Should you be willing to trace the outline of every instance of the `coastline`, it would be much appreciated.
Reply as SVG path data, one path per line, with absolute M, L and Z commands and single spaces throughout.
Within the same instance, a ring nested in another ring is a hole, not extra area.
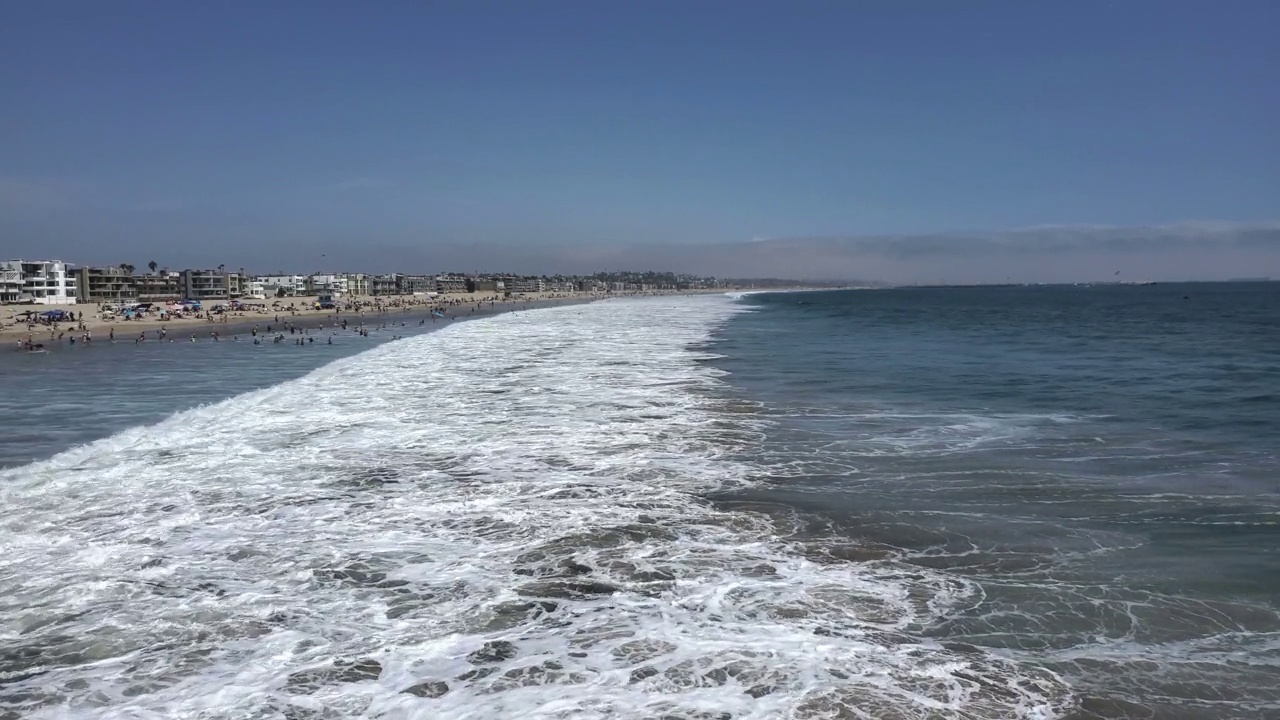
M 80 321 L 37 326 L 29 330 L 26 324 L 0 325 L 0 341 L 7 349 L 0 356 L 27 354 L 22 344 L 30 338 L 44 352 L 61 352 L 84 346 L 83 336 L 88 331 L 91 345 L 133 345 L 143 335 L 143 342 L 180 341 L 213 342 L 212 334 L 217 333 L 219 340 L 252 334 L 256 328 L 259 338 L 282 333 L 288 337 L 290 326 L 296 331 L 313 331 L 336 327 L 345 320 L 349 332 L 364 328 L 392 330 L 399 323 L 426 321 L 427 326 L 498 315 L 508 312 L 595 302 L 599 300 L 724 293 L 723 289 L 688 291 L 651 291 L 615 294 L 583 293 L 552 293 L 516 299 L 495 299 L 489 294 L 450 295 L 428 301 L 401 296 L 383 298 L 392 302 L 380 306 L 368 305 L 354 309 L 318 310 L 297 305 L 309 305 L 313 298 L 289 298 L 290 302 L 274 309 L 267 303 L 267 312 L 237 312 L 220 315 L 211 320 L 206 316 L 132 320 L 99 317 L 97 305 L 64 306 L 51 309 L 69 309 L 79 316 L 84 312 L 83 329 Z M 162 328 L 168 336 L 163 340 L 158 336 Z

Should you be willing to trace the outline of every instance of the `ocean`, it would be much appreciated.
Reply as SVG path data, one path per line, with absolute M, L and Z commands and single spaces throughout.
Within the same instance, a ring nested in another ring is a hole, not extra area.
M 612 718 L 1161 719 L 1280 718 L 1280 283 L 1084 287 L 934 288 L 714 295 L 616 300 L 460 321 L 398 340 L 346 337 L 333 347 L 192 343 L 98 346 L 0 361 L 0 718 Z

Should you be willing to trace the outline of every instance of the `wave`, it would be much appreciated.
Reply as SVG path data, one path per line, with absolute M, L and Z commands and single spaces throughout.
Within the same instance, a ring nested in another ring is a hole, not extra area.
M 922 630 L 983 600 L 977 584 L 948 574 L 869 559 L 798 553 L 777 513 L 719 508 L 705 499 L 709 492 L 752 484 L 760 469 L 742 459 L 766 419 L 734 408 L 701 346 L 741 308 L 722 295 L 591 304 L 474 320 L 333 363 L 300 379 L 129 430 L 39 463 L 0 472 L 0 647 L 0 710 L 36 717 L 205 717 L 649 718 L 1056 717 L 1072 707 L 1072 692 L 1055 674 L 966 646 L 924 639 Z

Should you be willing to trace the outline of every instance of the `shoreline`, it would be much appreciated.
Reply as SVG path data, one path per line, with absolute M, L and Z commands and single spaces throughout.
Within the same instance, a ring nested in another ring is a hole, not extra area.
M 52 326 L 38 325 L 30 333 L 25 325 L 0 327 L 0 342 L 7 346 L 7 352 L 0 352 L 0 357 L 70 351 L 85 345 L 137 345 L 139 336 L 145 334 L 144 343 L 189 341 L 212 342 L 248 336 L 257 328 L 257 337 L 264 341 L 282 333 L 289 342 L 290 327 L 304 335 L 337 327 L 346 320 L 348 332 L 357 332 L 361 327 L 388 332 L 412 320 L 416 324 L 402 326 L 406 332 L 427 327 L 464 320 L 491 317 L 510 312 L 588 303 L 611 299 L 718 294 L 725 291 L 718 289 L 712 291 L 652 291 L 616 295 L 578 294 L 515 299 L 477 300 L 453 297 L 444 302 L 403 304 L 332 310 L 301 309 L 285 307 L 272 312 L 228 314 L 212 321 L 205 317 L 186 317 L 163 320 L 152 318 L 136 320 L 85 318 L 85 330 L 78 329 L 80 322 L 64 322 Z M 40 347 L 37 351 L 25 349 L 23 343 L 29 338 Z M 78 316 L 98 306 L 73 306 Z M 86 331 L 91 334 L 88 344 L 83 339 Z M 163 328 L 167 337 L 163 339 L 158 334 Z M 434 312 L 443 313 L 437 323 Z M 210 336 L 217 332 L 217 341 Z

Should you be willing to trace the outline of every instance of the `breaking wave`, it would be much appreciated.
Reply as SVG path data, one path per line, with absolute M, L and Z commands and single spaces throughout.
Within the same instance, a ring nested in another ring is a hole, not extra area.
M 463 323 L 333 363 L 300 379 L 174 416 L 0 475 L 0 712 L 39 718 L 329 718 L 334 717 L 529 718 L 1050 718 L 1069 710 L 1073 694 L 1055 674 L 968 646 L 925 640 L 925 629 L 983 600 L 979 586 L 965 579 L 848 549 L 801 552 L 785 513 L 714 506 L 706 494 L 753 483 L 761 470 L 744 459 L 766 420 L 727 401 L 701 347 L 741 307 L 720 296 L 610 302 L 521 313 Z

